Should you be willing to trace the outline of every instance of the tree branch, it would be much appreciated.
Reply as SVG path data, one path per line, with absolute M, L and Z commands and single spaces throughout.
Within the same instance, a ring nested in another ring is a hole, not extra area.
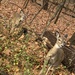
M 55 25 L 58 20 L 60 14 L 63 8 L 66 1 L 67 0 L 65 0 L 61 3 L 60 7 L 59 12 L 58 11 L 57 17 L 54 23 L 55 23 Z
M 30 22 L 30 25 L 36 17 L 44 7 L 46 5 L 43 5 L 40 9 L 34 16 Z M 45 2 L 45 4 L 46 4 L 46 3 Z
M 64 4 L 66 0 L 65 0 L 57 6 L 57 10 L 56 11 L 52 17 L 52 18 L 48 20 L 47 24 L 41 35 L 41 39 L 42 38 L 44 33 L 52 21 L 56 16 L 60 10 L 62 5 Z
M 27 6 L 29 2 L 29 0 L 25 0 L 24 4 L 22 9 L 26 9 Z
M 62 7 L 65 9 L 66 9 L 75 14 L 75 11 L 72 10 L 64 6 Z M 59 5 L 59 3 L 53 2 L 49 0 L 49 2 L 55 5 Z

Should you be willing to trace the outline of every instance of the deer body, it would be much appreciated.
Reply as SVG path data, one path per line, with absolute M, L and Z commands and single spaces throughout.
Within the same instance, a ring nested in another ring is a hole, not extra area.
M 56 66 L 60 65 L 64 58 L 64 51 L 63 50 L 59 48 L 57 44 L 55 44 L 53 48 L 49 51 L 45 58 L 45 61 L 48 61 L 49 64 L 52 64 L 53 67 L 58 67 Z

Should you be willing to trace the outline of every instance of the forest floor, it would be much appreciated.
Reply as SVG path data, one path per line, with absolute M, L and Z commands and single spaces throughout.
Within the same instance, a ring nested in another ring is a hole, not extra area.
M 41 44 L 40 46 L 39 43 L 36 41 L 35 41 L 37 37 L 35 33 L 40 34 L 41 34 L 45 27 L 48 20 L 53 14 L 53 10 L 50 10 L 52 9 L 45 11 L 47 10 L 41 10 L 41 11 L 33 21 L 31 24 L 29 24 L 33 17 L 38 11 L 40 8 L 40 6 L 34 3 L 30 2 L 28 4 L 26 9 L 24 9 L 24 11 L 26 15 L 26 19 L 24 20 L 22 25 L 26 28 L 32 31 L 33 31 L 33 33 L 29 31 L 28 32 L 26 35 L 23 34 L 17 39 L 14 38 L 16 37 L 8 38 L 9 34 L 7 27 L 11 18 L 12 18 L 15 12 L 16 12 L 20 13 L 19 12 L 21 9 L 15 5 L 13 5 L 16 4 L 22 8 L 24 1 L 25 0 L 3 0 L 2 3 L 1 5 L 0 3 L 0 75 L 38 75 L 43 65 L 44 56 L 46 55 L 47 51 L 47 49 Z M 69 16 L 65 15 L 62 13 L 61 12 L 60 18 L 58 20 L 56 24 L 54 24 L 54 19 L 48 28 L 46 29 L 49 30 L 53 33 L 56 31 L 59 31 L 61 35 L 68 34 L 68 36 L 67 40 L 69 40 L 73 34 L 74 32 L 75 34 L 75 18 L 73 18 Z M 70 73 L 67 69 L 66 66 L 60 65 L 58 69 L 55 71 L 54 75 L 75 75 L 74 73 Z M 11 4 L 10 2 L 14 3 L 15 4 Z M 52 8 L 55 6 L 51 7 Z M 69 13 L 68 10 L 67 12 Z M 64 9 L 63 11 L 65 11 Z

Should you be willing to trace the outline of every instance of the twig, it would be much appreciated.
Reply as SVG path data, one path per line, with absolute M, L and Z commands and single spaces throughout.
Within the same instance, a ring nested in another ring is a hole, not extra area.
M 44 74 L 45 74 L 46 70 L 46 67 L 48 63 L 49 58 L 47 61 L 45 58 L 44 63 L 42 70 L 40 71 L 39 75 Z
M 29 2 L 29 0 L 25 0 L 24 4 L 22 9 L 26 9 L 27 6 Z
M 12 2 L 8 2 L 20 8 L 21 10 L 21 12 L 22 10 L 24 14 L 24 8 L 25 10 L 28 4 L 29 0 L 25 0 L 24 5 L 23 3 L 23 7 L 21 7 L 18 5 Z
M 41 39 L 42 38 L 44 33 L 52 21 L 56 16 L 60 10 L 61 8 L 61 6 L 63 2 L 57 6 L 57 10 L 56 11 L 52 17 L 52 18 L 48 20 L 47 24 L 41 35 Z
M 65 9 L 66 9 L 75 14 L 75 11 L 72 10 L 64 6 L 62 7 Z M 53 2 L 49 0 L 49 2 L 54 4 L 55 5 L 59 5 L 59 3 Z
M 21 9 L 21 12 L 22 10 L 24 14 L 23 8 L 16 4 L 12 2 L 9 2 L 9 3 L 14 5 Z
M 75 18 L 75 16 L 73 15 L 71 15 L 65 12 L 61 12 L 64 14 L 68 16 L 72 16 L 70 17 Z
M 55 23 L 55 25 L 58 20 L 60 14 L 66 1 L 67 0 L 65 0 L 61 3 L 60 7 L 61 6 L 59 11 L 57 15 L 57 17 L 54 23 Z
M 34 16 L 30 22 L 30 25 L 36 17 L 44 7 L 46 5 L 43 5 L 40 9 Z M 46 3 L 45 2 L 45 4 L 46 4 Z
M 49 67 L 45 75 L 49 74 L 48 73 L 52 67 L 53 66 L 49 66 Z M 50 74 L 52 75 L 54 73 Z

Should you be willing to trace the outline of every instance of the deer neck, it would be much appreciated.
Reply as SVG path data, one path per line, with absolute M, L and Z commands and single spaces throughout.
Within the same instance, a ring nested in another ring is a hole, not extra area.
M 55 44 L 51 50 L 50 49 L 51 54 L 56 54 L 60 48 L 58 45 L 59 44 Z
M 53 48 L 51 49 L 56 50 L 57 50 L 61 48 L 57 45 L 59 44 L 55 44 Z

